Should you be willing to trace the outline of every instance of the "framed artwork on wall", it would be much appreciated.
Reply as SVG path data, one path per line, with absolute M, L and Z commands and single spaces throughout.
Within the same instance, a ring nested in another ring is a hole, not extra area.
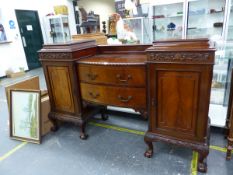
M 3 25 L 0 20 L 0 42 L 4 42 L 7 41 L 6 33 Z
M 14 89 L 10 90 L 10 137 L 17 140 L 25 141 L 35 143 L 41 143 L 41 129 L 40 108 L 40 91 L 38 90 L 12 90 Z

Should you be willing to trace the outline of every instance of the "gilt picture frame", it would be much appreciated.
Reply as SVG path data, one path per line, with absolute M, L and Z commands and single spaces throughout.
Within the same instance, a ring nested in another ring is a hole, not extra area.
M 41 142 L 41 122 L 40 115 L 41 111 L 40 100 L 40 91 L 38 90 L 23 90 L 11 89 L 10 92 L 10 137 L 13 139 L 30 142 L 40 144 Z

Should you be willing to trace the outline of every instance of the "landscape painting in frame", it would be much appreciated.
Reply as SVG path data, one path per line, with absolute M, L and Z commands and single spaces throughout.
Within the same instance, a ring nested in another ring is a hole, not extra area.
M 10 101 L 10 136 L 15 139 L 25 141 L 36 143 L 41 143 L 40 123 L 40 91 L 16 90 L 11 90 L 10 93 L 11 100 Z

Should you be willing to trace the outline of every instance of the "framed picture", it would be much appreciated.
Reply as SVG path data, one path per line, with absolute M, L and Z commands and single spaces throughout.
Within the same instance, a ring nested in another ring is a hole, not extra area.
M 40 91 L 38 90 L 15 90 L 11 89 L 10 92 L 10 137 L 14 139 L 31 142 L 36 143 L 41 143 L 41 129 L 40 108 Z
M 3 25 L 0 20 L 0 42 L 4 42 L 7 41 L 6 33 Z

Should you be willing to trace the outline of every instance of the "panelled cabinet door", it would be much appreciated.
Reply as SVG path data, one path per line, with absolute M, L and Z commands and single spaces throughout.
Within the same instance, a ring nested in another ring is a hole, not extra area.
M 203 126 L 207 124 L 206 117 L 202 117 L 205 115 L 201 110 L 203 109 L 201 99 L 206 96 L 201 89 L 206 88 L 201 85 L 201 81 L 204 81 L 205 75 L 204 69 L 199 66 L 163 64 L 150 64 L 149 69 L 149 83 L 151 100 L 150 103 L 150 112 L 151 120 L 150 127 L 152 131 L 158 134 L 171 136 L 180 139 L 193 140 L 200 141 L 206 133 Z
M 55 107 L 57 111 L 60 111 L 73 113 L 75 112 L 74 105 L 74 101 L 72 91 L 71 80 L 69 72 L 69 67 L 67 66 L 48 66 L 48 72 L 51 89 Z

